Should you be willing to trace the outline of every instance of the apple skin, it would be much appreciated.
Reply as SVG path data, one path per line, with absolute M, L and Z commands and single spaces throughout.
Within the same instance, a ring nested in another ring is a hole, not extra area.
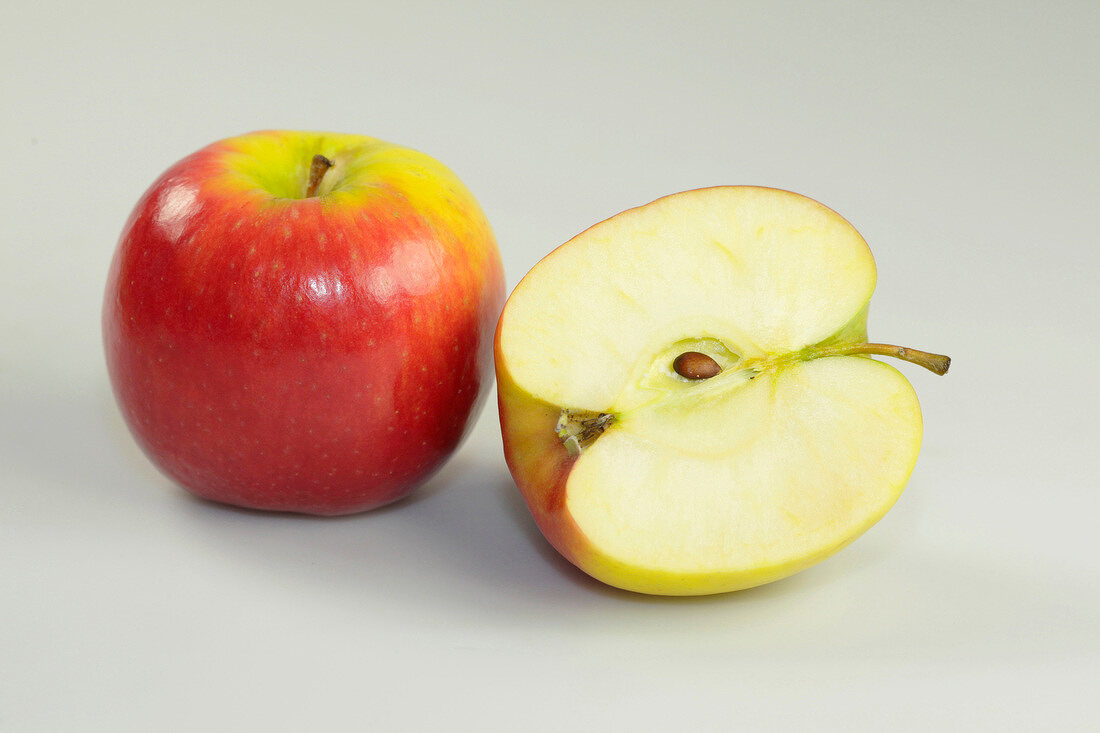
M 244 507 L 324 515 L 346 514 L 370 509 L 402 498 L 443 464 L 468 430 L 491 382 L 492 333 L 504 299 L 503 271 L 492 232 L 476 201 L 453 174 L 429 156 L 369 138 L 266 130 L 214 143 L 170 167 L 141 198 L 124 228 L 109 273 L 103 312 L 103 335 L 109 375 L 121 412 L 141 448 L 162 471 L 199 497 Z M 313 152 L 344 162 L 349 187 L 312 198 L 282 198 L 255 184 L 264 177 L 289 185 L 301 178 Z

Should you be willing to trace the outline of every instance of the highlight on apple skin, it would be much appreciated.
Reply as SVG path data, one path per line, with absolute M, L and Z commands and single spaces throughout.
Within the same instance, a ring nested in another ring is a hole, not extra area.
M 489 224 L 473 196 L 447 168 L 427 155 L 372 138 L 330 133 L 263 131 L 216 142 L 173 165 L 141 198 L 124 228 L 109 273 L 103 312 L 103 333 L 109 375 L 124 418 L 143 450 L 162 471 L 198 496 L 243 507 L 327 515 L 362 511 L 399 499 L 439 468 L 465 435 L 490 386 L 492 334 L 505 295 L 501 262 Z
M 867 340 L 866 319 L 877 273 L 870 250 L 858 232 L 835 212 L 804 196 L 771 188 L 728 186 L 682 192 L 625 212 L 584 231 L 539 262 L 516 287 L 505 306 L 494 338 L 500 419 L 508 466 L 541 531 L 563 556 L 593 577 L 619 588 L 652 594 L 691 595 L 732 591 L 778 580 L 824 559 L 860 536 L 895 504 L 915 465 L 922 436 L 921 412 L 912 386 L 895 368 L 869 355 L 893 356 L 944 374 L 948 357 Z

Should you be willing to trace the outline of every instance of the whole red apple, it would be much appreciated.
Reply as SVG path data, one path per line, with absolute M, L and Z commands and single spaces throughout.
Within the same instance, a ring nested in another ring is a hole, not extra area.
M 185 158 L 162 175 L 142 197 L 124 228 L 109 274 L 102 320 L 109 376 L 124 417 L 143 450 L 162 471 L 200 497 L 245 507 L 328 515 L 363 511 L 401 498 L 438 468 L 456 448 L 481 404 L 490 383 L 492 338 L 504 295 L 502 267 L 491 230 L 475 199 L 449 170 L 427 155 L 364 136 L 268 130 L 217 142 Z

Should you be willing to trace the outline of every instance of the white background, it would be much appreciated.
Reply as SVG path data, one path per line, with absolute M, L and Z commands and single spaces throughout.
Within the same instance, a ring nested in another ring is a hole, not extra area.
M 1100 4 L 1081 3 L 702 3 L 217 2 L 175 4 L 7 2 L 0 27 L 2 167 L 0 201 L 0 731 L 365 730 L 456 731 L 1066 731 L 1099 729 L 1098 419 L 1097 212 L 1100 205 Z M 404 503 L 374 513 L 333 520 L 242 512 L 196 501 L 157 473 L 134 446 L 112 402 L 101 352 L 98 310 L 117 233 L 140 194 L 168 164 L 221 137 L 270 126 L 360 132 L 421 149 L 448 163 L 477 195 L 495 227 L 511 287 L 543 254 L 594 222 L 667 193 L 713 184 L 752 183 L 793 189 L 834 207 L 860 229 L 876 254 L 881 275 L 869 322 L 873 338 L 949 353 L 956 364 L 944 379 L 904 365 L 923 402 L 926 440 L 912 482 L 897 507 L 856 544 L 812 570 L 760 589 L 705 599 L 652 599 L 602 587 L 559 559 L 538 534 L 508 475 L 492 408 L 446 469 Z

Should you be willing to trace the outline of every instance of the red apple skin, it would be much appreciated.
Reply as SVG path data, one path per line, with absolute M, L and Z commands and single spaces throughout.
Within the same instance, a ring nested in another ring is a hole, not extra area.
M 215 143 L 172 166 L 141 198 L 124 229 L 108 277 L 103 316 L 103 332 L 109 375 L 124 418 L 144 452 L 162 471 L 199 497 L 244 507 L 324 515 L 355 513 L 400 499 L 439 468 L 463 438 L 491 382 L 492 333 L 504 299 L 503 272 L 491 230 L 475 200 L 452 174 L 427 156 L 389 145 L 360 193 L 340 197 L 273 200 L 266 192 L 240 184 L 227 162 L 250 137 L 271 136 L 276 148 L 288 133 L 265 132 Z

